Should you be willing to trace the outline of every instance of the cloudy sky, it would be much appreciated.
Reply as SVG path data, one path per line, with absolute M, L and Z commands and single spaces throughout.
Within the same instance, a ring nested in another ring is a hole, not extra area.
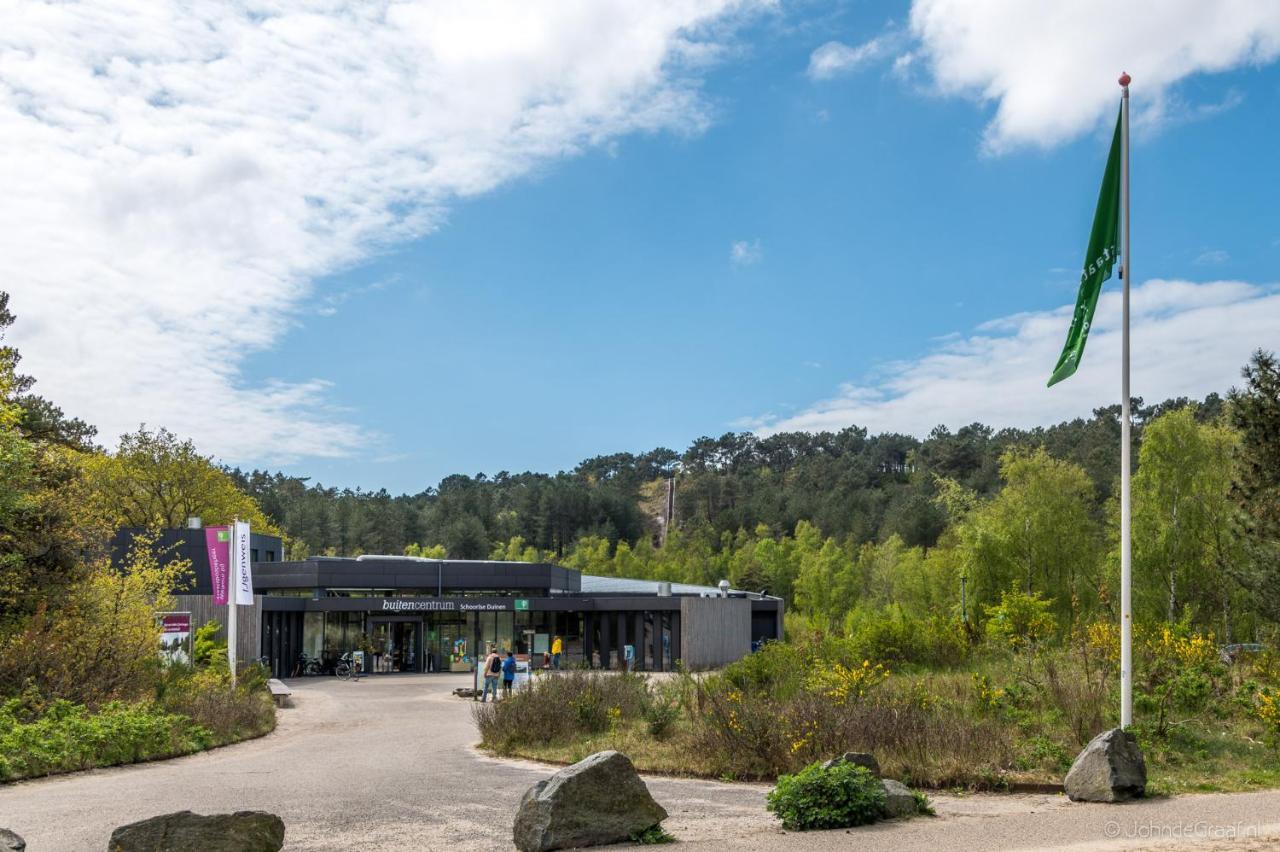
M 168 426 L 226 463 L 283 469 L 329 483 L 416 491 L 453 472 L 567 468 L 595 453 L 674 446 L 732 429 L 834 429 L 850 424 L 923 434 L 936 424 L 1034 425 L 1082 414 L 1118 399 L 1118 299 L 1109 285 L 1080 373 L 1050 390 L 1044 387 L 1065 333 L 1123 69 L 1134 75 L 1134 392 L 1150 400 L 1228 389 L 1252 348 L 1280 348 L 1280 162 L 1273 153 L 1280 107 L 1280 5 L 1239 0 L 849 2 L 532 0 L 464 3 L 216 2 L 111 1 L 45 3 L 0 4 L 0 281 L 19 320 L 11 335 L 43 394 L 99 427 L 105 444 L 142 423 Z

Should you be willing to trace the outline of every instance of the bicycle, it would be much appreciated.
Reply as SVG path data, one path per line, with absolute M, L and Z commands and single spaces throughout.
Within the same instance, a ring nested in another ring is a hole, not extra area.
M 343 654 L 335 665 L 335 674 L 339 679 L 346 680 L 359 680 L 361 676 L 361 666 L 358 660 L 353 659 L 352 655 L 348 652 Z
M 320 676 L 323 672 L 322 662 L 319 659 L 308 657 L 305 652 L 298 657 L 292 677 L 307 676 Z

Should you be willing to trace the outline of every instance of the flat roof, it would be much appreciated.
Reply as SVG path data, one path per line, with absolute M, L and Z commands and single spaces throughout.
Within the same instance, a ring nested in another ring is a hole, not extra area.
M 662 581 L 632 579 L 616 577 L 582 574 L 580 594 L 589 595 L 644 594 L 658 595 Z M 718 596 L 722 593 L 718 587 L 670 582 L 672 596 Z M 728 595 L 736 597 L 755 597 L 766 598 L 770 596 L 729 588 Z
M 493 560 L 458 560 L 371 554 L 354 558 L 317 556 L 301 561 L 254 564 L 254 584 L 256 589 L 267 591 L 314 588 L 355 589 L 420 589 L 445 592 L 460 590 L 475 592 L 494 590 L 526 594 L 542 590 L 553 596 L 658 596 L 662 590 L 662 581 L 591 575 L 551 563 Z M 669 587 L 671 596 L 720 596 L 719 587 L 672 582 Z M 767 599 L 771 596 L 729 588 L 729 596 Z

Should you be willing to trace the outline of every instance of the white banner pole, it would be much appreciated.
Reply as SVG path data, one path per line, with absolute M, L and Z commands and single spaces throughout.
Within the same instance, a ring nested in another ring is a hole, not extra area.
M 1121 560 L 1121 711 L 1120 726 L 1127 729 L 1132 723 L 1132 680 L 1131 539 L 1131 487 L 1130 322 L 1130 287 L 1132 276 L 1130 245 L 1129 111 L 1129 75 L 1124 72 L 1118 80 L 1123 89 L 1121 146 L 1122 240 L 1122 394 L 1121 493 L 1121 519 L 1120 538 Z
M 227 616 L 228 634 L 228 659 L 232 685 L 236 686 L 237 678 L 237 610 L 238 579 L 236 573 L 238 539 L 238 518 L 233 520 L 231 527 L 231 537 L 229 551 L 228 584 L 232 586 L 228 591 L 228 612 Z

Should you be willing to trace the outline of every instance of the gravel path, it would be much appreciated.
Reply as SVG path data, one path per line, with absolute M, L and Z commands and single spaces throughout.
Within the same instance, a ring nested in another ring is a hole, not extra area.
M 294 680 L 295 707 L 280 712 L 277 732 L 259 740 L 177 760 L 88 772 L 0 787 L 0 826 L 15 829 L 27 839 L 31 852 L 102 852 L 113 827 L 164 812 L 186 809 L 207 813 L 250 808 L 276 812 L 286 821 L 286 850 L 380 850 L 509 849 L 512 818 L 523 790 L 551 771 L 535 764 L 494 760 L 475 752 L 469 703 L 448 694 L 470 678 L 456 675 L 410 676 L 406 674 L 346 683 L 330 678 Z M 927 850 L 931 852 L 1007 849 L 1157 849 L 1175 846 L 1204 850 L 1280 848 L 1280 792 L 1185 796 L 1114 807 L 1075 805 L 1056 795 L 934 796 L 938 817 L 841 831 L 795 835 L 782 832 L 763 807 L 767 786 L 650 778 L 651 791 L 672 815 L 665 825 L 689 849 Z

